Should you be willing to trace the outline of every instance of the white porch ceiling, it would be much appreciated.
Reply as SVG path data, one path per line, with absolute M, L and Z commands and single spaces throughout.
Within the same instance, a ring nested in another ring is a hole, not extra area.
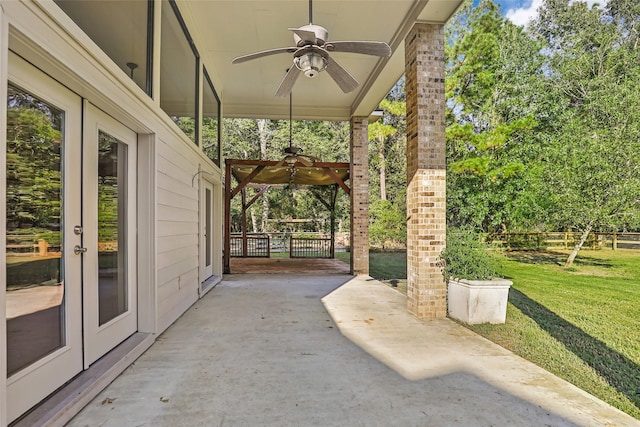
M 198 0 L 178 0 L 178 5 L 200 52 L 203 61 L 223 101 L 223 113 L 224 117 L 271 118 L 288 118 L 288 98 L 275 98 L 274 93 L 292 60 L 291 54 L 275 55 L 236 65 L 230 64 L 234 57 L 262 50 L 295 45 L 289 27 L 299 27 L 308 23 L 308 0 L 302 0 Z M 332 53 L 332 57 L 342 64 L 361 84 L 355 92 L 344 94 L 325 72 L 312 79 L 300 76 L 293 89 L 293 116 L 298 119 L 329 120 L 348 120 L 352 115 L 368 116 L 404 72 L 404 39 L 415 21 L 444 23 L 460 4 L 462 0 L 393 0 L 377 1 L 355 0 L 313 0 L 313 23 L 323 26 L 329 31 L 329 40 L 374 40 L 387 42 L 393 50 L 393 56 L 387 59 L 356 54 Z

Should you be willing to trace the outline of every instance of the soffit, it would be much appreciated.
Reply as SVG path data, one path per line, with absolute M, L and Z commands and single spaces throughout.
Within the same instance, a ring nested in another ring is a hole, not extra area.
M 308 2 L 304 0 L 273 1 L 265 0 L 232 0 L 189 1 L 179 0 L 178 5 L 199 50 L 204 63 L 222 99 L 224 117 L 267 118 L 278 119 L 287 118 L 289 113 L 289 99 L 275 97 L 274 93 L 292 60 L 291 54 L 282 54 L 234 65 L 230 61 L 235 57 L 261 50 L 293 46 L 292 34 L 287 28 L 308 24 Z M 295 119 L 332 120 L 349 120 L 351 116 L 368 116 L 401 76 L 404 71 L 404 38 L 416 21 L 445 23 L 462 0 L 433 0 L 429 1 L 399 0 L 372 1 L 358 0 L 337 1 L 331 0 L 314 0 L 313 5 L 313 22 L 328 29 L 330 40 L 377 40 L 389 43 L 393 51 L 393 57 L 386 59 L 356 54 L 332 53 L 332 57 L 338 61 L 361 83 L 353 93 L 344 94 L 326 73 L 321 73 L 313 80 L 300 76 L 293 89 L 293 114 Z

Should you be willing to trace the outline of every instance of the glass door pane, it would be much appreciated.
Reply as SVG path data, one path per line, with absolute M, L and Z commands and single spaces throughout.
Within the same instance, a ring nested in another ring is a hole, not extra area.
M 127 186 L 127 145 L 106 133 L 99 130 L 98 145 L 98 271 L 99 326 L 104 324 L 127 311 L 128 303 L 126 222 L 127 214 L 126 194 Z
M 63 227 L 61 214 L 63 210 L 62 193 L 63 172 L 62 167 L 65 113 L 15 86 L 8 86 L 6 203 L 7 225 L 6 249 L 7 285 L 6 291 L 7 311 L 7 376 L 12 375 L 65 345 L 65 306 L 64 257 L 61 245 Z

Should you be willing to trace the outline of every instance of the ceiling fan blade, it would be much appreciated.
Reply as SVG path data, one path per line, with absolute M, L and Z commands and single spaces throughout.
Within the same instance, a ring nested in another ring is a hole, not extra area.
M 293 32 L 304 41 L 306 42 L 315 43 L 316 41 L 316 36 L 315 32 L 298 28 L 289 28 L 289 30 Z
M 291 65 L 291 66 L 281 82 L 274 95 L 280 97 L 285 97 L 290 94 L 295 83 L 300 73 L 300 71 L 295 65 Z
M 388 44 L 384 42 L 374 41 L 337 41 L 333 42 L 330 42 L 325 45 L 325 49 L 329 51 L 357 53 L 385 57 L 390 57 L 392 52 Z
M 313 162 L 303 156 L 296 156 L 297 161 L 304 165 L 304 166 L 309 167 L 313 165 Z
M 343 91 L 343 92 L 347 93 L 351 92 L 357 88 L 359 84 L 357 80 L 345 69 L 342 66 L 329 56 L 326 71 L 334 80 Z
M 279 167 L 283 166 L 283 165 L 286 161 L 287 156 L 284 156 L 286 157 L 282 159 L 273 167 Z
M 263 57 L 284 53 L 293 53 L 298 49 L 295 47 L 287 47 L 285 48 L 280 48 L 262 51 L 249 54 L 237 57 L 232 60 L 232 64 L 236 64 Z

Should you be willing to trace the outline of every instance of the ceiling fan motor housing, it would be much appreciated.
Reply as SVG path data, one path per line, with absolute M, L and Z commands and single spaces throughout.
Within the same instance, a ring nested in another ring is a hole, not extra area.
M 294 32 L 293 36 L 296 44 L 299 47 L 310 44 L 314 44 L 319 46 L 323 46 L 328 39 L 328 31 L 324 27 L 317 25 L 309 24 L 296 29 L 301 31 L 298 33 Z M 310 32 L 315 34 L 315 40 L 305 39 L 298 34 L 304 34 L 304 32 Z

